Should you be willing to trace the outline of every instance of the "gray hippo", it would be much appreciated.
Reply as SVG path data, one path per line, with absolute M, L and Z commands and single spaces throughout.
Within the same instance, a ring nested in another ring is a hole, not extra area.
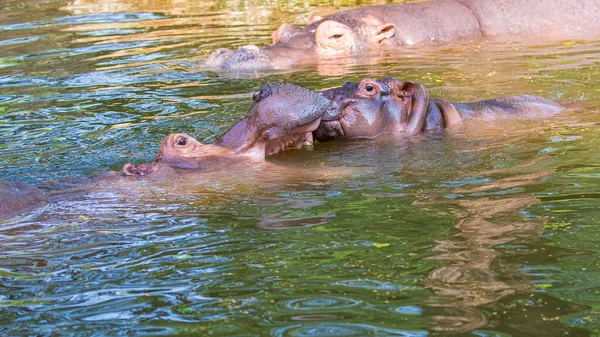
M 284 23 L 272 35 L 273 45 L 261 48 L 254 45 L 243 46 L 236 51 L 222 48 L 215 51 L 202 63 L 203 68 L 224 71 L 241 71 L 267 69 L 287 69 L 298 63 L 309 63 L 318 64 L 321 58 L 344 55 L 360 55 L 369 50 L 387 48 L 396 48 L 422 43 L 436 43 L 472 39 L 501 37 L 522 38 L 536 38 L 596 37 L 600 27 L 600 0 L 431 0 L 423 2 L 393 5 L 367 6 L 335 13 L 324 18 L 315 17 L 303 28 Z
M 401 81 L 391 76 L 380 80 L 364 79 L 360 82 L 347 82 L 342 86 L 321 91 L 321 94 L 334 102 L 322 117 L 319 127 L 313 132 L 313 139 L 319 141 L 374 137 L 383 133 L 414 133 L 450 127 L 460 123 L 464 118 L 484 116 L 502 118 L 549 116 L 565 109 L 556 102 L 538 96 L 524 95 L 507 97 L 468 103 L 456 103 L 437 98 L 430 99 L 425 87 L 417 82 Z

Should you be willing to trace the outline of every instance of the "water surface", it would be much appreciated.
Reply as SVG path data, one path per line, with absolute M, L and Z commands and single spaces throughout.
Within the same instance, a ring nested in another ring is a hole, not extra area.
M 248 110 L 252 94 L 269 81 L 289 81 L 315 90 L 369 77 L 391 76 L 424 83 L 432 96 L 460 102 L 516 94 L 537 94 L 572 106 L 567 112 L 553 117 L 528 120 L 472 120 L 451 131 L 407 137 L 318 144 L 314 148 L 288 152 L 268 159 L 282 170 L 184 176 L 177 180 L 108 181 L 83 189 L 55 192 L 54 202 L 30 213 L 2 222 L 0 230 L 0 332 L 5 335 L 50 335 L 375 336 L 595 336 L 600 328 L 600 278 L 598 220 L 600 135 L 597 131 L 600 106 L 600 40 L 573 40 L 530 43 L 477 41 L 375 54 L 359 59 L 342 59 L 320 66 L 303 66 L 287 71 L 250 74 L 220 74 L 199 70 L 198 63 L 215 48 L 268 43 L 270 34 L 283 22 L 306 23 L 312 14 L 372 3 L 344 1 L 235 2 L 135 1 L 22 1 L 0 3 L 0 179 L 42 184 L 72 177 L 89 177 L 120 169 L 124 163 L 152 160 L 164 135 L 184 131 L 205 142 L 212 141 Z

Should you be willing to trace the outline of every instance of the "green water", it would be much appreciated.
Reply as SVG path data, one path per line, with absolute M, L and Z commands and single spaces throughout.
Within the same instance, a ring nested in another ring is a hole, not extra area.
M 511 43 L 476 41 L 377 54 L 361 59 L 342 59 L 323 66 L 303 66 L 289 71 L 225 75 L 200 70 L 197 63 L 215 48 L 268 43 L 271 32 L 284 22 L 306 23 L 311 14 L 370 2 L 308 2 L 62 1 L 1 1 L 0 6 L 0 180 L 23 181 L 40 185 L 70 177 L 100 175 L 128 163 L 152 160 L 164 135 L 184 131 L 205 142 L 213 140 L 249 109 L 252 93 L 269 81 L 289 81 L 315 90 L 369 77 L 394 76 L 423 83 L 434 97 L 466 101 L 515 94 L 538 94 L 572 106 L 559 116 L 526 120 L 473 120 L 446 132 L 399 138 L 316 144 L 313 150 L 291 151 L 268 159 L 285 168 L 280 171 L 235 172 L 180 177 L 169 181 L 139 180 L 110 181 L 82 189 L 55 192 L 51 204 L 0 224 L 0 335 L 85 336 L 195 335 L 210 336 L 600 336 L 600 235 L 598 230 L 600 187 L 600 133 L 596 130 L 600 119 L 600 40 Z

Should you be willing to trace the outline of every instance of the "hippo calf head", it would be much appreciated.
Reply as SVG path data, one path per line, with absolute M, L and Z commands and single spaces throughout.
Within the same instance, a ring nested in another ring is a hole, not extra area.
M 154 161 L 137 165 L 131 164 L 125 164 L 122 170 L 124 175 L 137 176 L 146 176 L 162 170 L 169 169 L 215 170 L 221 168 L 238 160 L 231 150 L 210 144 L 203 144 L 187 134 L 177 133 L 165 137 L 161 144 L 157 155 Z
M 336 108 L 330 109 L 322 117 L 320 125 L 313 133 L 314 139 L 320 141 L 325 141 L 337 139 L 348 139 L 364 137 L 374 137 L 382 133 L 391 132 L 417 132 L 422 130 L 427 112 L 428 97 L 426 89 L 420 84 L 412 82 L 405 82 L 389 77 L 380 80 L 364 79 L 360 82 L 347 82 L 342 86 L 323 91 L 320 93 L 335 103 Z
M 363 50 L 388 42 L 395 33 L 395 24 L 384 22 L 376 16 L 368 15 L 357 18 L 351 16 L 339 15 L 334 14 L 325 18 L 315 17 L 306 27 L 300 27 L 289 24 L 282 24 L 272 35 L 273 45 L 261 48 L 254 45 L 241 46 L 236 52 L 222 48 L 213 52 L 202 64 L 203 68 L 224 71 L 242 71 L 268 69 L 287 69 L 298 63 L 318 63 L 319 59 L 335 57 L 342 55 L 353 55 Z

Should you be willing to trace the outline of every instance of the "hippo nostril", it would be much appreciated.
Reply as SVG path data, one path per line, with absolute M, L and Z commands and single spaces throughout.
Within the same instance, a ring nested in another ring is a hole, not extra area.
M 333 101 L 339 104 L 340 104 L 345 100 L 345 96 L 343 95 L 338 95 L 334 97 Z
M 254 102 L 257 103 L 266 98 L 270 96 L 272 92 L 270 85 L 266 84 L 268 85 L 264 85 L 259 92 L 254 94 L 253 97 Z

